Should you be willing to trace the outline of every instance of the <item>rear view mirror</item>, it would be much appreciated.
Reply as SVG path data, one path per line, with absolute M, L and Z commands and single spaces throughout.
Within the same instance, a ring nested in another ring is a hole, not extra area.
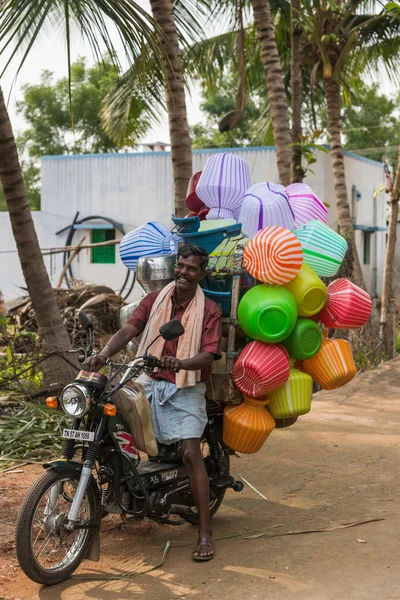
M 159 328 L 159 332 L 162 337 L 167 341 L 175 339 L 181 336 L 185 331 L 185 330 L 180 321 L 176 319 L 173 319 L 163 325 Z
M 79 321 L 82 326 L 87 330 L 93 330 L 93 324 L 84 312 L 79 312 Z

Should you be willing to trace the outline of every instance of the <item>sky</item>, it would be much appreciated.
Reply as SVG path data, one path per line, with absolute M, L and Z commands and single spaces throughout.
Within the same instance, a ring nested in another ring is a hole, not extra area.
M 46 69 L 54 73 L 56 80 L 67 76 L 67 55 L 65 39 L 65 32 L 61 30 L 57 32 L 48 30 L 34 44 L 19 74 L 15 77 L 24 51 L 20 51 L 10 64 L 0 81 L 1 86 L 6 100 L 11 121 L 15 133 L 24 130 L 24 120 L 17 110 L 17 104 L 22 98 L 21 88 L 25 83 L 34 84 L 39 82 L 41 72 Z M 199 107 L 201 100 L 198 85 L 192 85 L 190 91 L 187 95 L 187 107 L 189 126 L 202 120 L 202 113 Z M 73 37 L 71 52 L 73 61 L 80 57 L 87 57 L 89 64 L 95 63 L 90 46 L 81 37 L 77 31 Z M 148 142 L 161 141 L 169 143 L 168 119 L 166 112 L 160 120 L 146 136 L 144 141 Z M 111 34 L 115 47 L 119 50 L 118 54 L 123 58 L 123 47 L 117 35 Z M 148 0 L 136 0 L 148 12 L 150 7 Z M 8 58 L 0 57 L 0 71 L 1 73 Z M 121 63 L 124 69 L 127 65 L 121 57 Z

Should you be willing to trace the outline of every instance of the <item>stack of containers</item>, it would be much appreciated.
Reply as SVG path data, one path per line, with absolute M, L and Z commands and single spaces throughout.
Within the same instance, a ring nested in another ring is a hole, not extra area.
M 232 228 L 237 220 L 241 223 L 242 239 L 248 237 L 242 261 L 248 274 L 259 283 L 245 293 L 238 306 L 238 322 L 249 339 L 233 367 L 232 378 L 243 396 L 243 405 L 225 407 L 223 434 L 224 442 L 235 451 L 250 453 L 258 451 L 274 428 L 290 423 L 310 411 L 313 379 L 324 389 L 336 389 L 351 380 L 356 372 L 350 346 L 347 341 L 326 338 L 327 329 L 322 333 L 321 327 L 355 329 L 365 325 L 373 308 L 369 295 L 346 279 L 337 279 L 327 287 L 320 278 L 335 276 L 347 251 L 346 240 L 326 225 L 328 214 L 326 207 L 307 184 L 291 184 L 287 188 L 269 181 L 250 185 L 250 172 L 246 161 L 231 153 L 215 153 L 208 159 L 202 171 L 194 174 L 190 181 L 186 201 L 191 217 L 198 216 L 201 221 L 199 239 L 219 228 Z M 140 256 L 176 251 L 179 239 L 159 223 L 148 223 L 125 236 L 120 245 L 121 258 L 129 268 L 134 269 Z M 228 264 L 227 259 L 235 250 L 237 241 L 232 237 L 208 249 L 224 267 Z M 205 294 L 217 293 L 206 289 Z

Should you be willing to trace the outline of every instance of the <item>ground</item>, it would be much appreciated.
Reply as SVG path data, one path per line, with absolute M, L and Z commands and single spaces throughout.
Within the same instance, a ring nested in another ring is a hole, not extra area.
M 247 486 L 241 494 L 229 491 L 221 508 L 214 519 L 217 557 L 210 563 L 192 563 L 191 554 L 196 537 L 196 529 L 188 524 L 179 527 L 161 526 L 145 521 L 137 525 L 122 526 L 118 520 L 108 520 L 102 529 L 102 554 L 100 563 L 84 562 L 77 575 L 100 573 L 117 574 L 142 571 L 159 564 L 167 539 L 173 543 L 163 567 L 129 580 L 111 581 L 70 580 L 53 588 L 44 588 L 33 583 L 22 574 L 15 559 L 12 528 L 18 506 L 31 481 L 41 471 L 38 466 L 23 467 L 24 473 L 3 475 L 0 492 L 0 599 L 42 600 L 87 599 L 122 600 L 148 598 L 152 600 L 211 598 L 287 600 L 387 600 L 400 598 L 399 550 L 400 534 L 400 510 L 398 468 L 400 457 L 400 410 L 399 395 L 400 359 L 396 359 L 373 371 L 361 374 L 343 389 L 315 394 L 311 412 L 291 428 L 274 431 L 258 455 L 233 457 L 233 474 L 243 476 L 269 499 L 264 499 Z M 318 530 L 371 519 L 380 519 L 350 528 L 287 536 L 288 532 Z

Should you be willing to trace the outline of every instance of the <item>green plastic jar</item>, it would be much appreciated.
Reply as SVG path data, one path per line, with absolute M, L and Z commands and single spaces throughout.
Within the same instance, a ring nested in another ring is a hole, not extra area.
M 296 323 L 297 315 L 297 304 L 292 294 L 282 286 L 276 285 L 261 284 L 252 288 L 244 295 L 239 304 L 238 309 L 238 321 L 243 330 L 250 338 L 264 342 L 271 343 L 279 343 L 290 335 Z
M 292 332 L 282 343 L 282 344 L 288 351 L 290 358 L 298 360 L 305 360 L 311 358 L 319 351 L 322 341 L 322 332 L 318 324 L 311 320 L 306 318 L 299 317 Z

